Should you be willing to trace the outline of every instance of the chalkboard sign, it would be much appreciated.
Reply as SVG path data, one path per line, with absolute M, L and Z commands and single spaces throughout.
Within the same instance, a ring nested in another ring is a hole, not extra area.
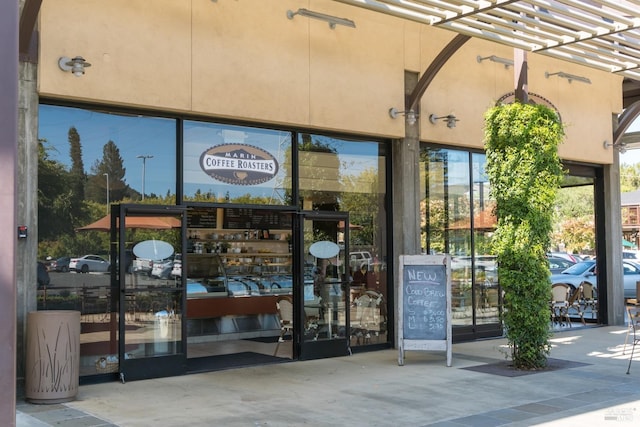
M 403 335 L 405 339 L 438 340 L 446 340 L 446 327 L 447 323 L 446 314 L 447 310 L 446 287 L 446 266 L 440 265 L 409 265 L 404 267 L 403 288 Z
M 402 367 L 404 360 L 404 350 L 445 350 L 447 354 L 447 366 L 451 366 L 451 307 L 450 276 L 450 258 L 446 255 L 431 256 L 427 255 L 406 255 L 400 257 L 400 271 L 398 288 L 399 308 L 399 331 L 398 335 L 399 363 Z

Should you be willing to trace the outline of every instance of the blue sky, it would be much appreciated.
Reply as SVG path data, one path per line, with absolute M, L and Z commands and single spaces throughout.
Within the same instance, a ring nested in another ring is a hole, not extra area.
M 126 171 L 125 180 L 134 190 L 142 191 L 142 160 L 137 155 L 154 156 L 146 160 L 145 175 L 145 194 L 155 193 L 164 196 L 169 189 L 174 195 L 176 178 L 175 171 L 175 120 L 129 115 L 110 114 L 81 109 L 41 105 L 39 120 L 39 138 L 47 139 L 47 145 L 52 148 L 49 152 L 50 157 L 70 167 L 70 149 L 68 139 L 68 131 L 71 126 L 76 127 L 81 139 L 83 161 L 86 173 L 90 173 L 93 164 L 103 157 L 103 147 L 111 139 L 118 148 Z
M 620 164 L 626 164 L 630 165 L 640 163 L 640 149 L 631 149 L 620 155 Z M 640 132 L 640 119 L 636 119 L 633 123 L 628 130 L 628 132 Z

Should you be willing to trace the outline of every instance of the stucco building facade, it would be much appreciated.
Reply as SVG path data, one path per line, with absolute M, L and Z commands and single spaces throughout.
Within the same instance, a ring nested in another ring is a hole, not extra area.
M 414 124 L 403 106 L 421 77 L 456 33 L 329 0 L 272 2 L 194 0 L 189 2 L 116 0 L 105 2 L 62 0 L 42 3 L 37 19 L 37 58 L 20 62 L 16 205 L 16 223 L 29 226 L 29 237 L 16 242 L 17 383 L 24 378 L 25 319 L 28 312 L 40 308 L 35 267 L 38 256 L 38 140 L 43 139 L 54 148 L 49 157 L 65 165 L 69 128 L 77 128 L 83 148 L 88 181 L 106 176 L 106 201 L 114 191 L 113 170 L 102 170 L 102 147 L 112 140 L 119 148 L 126 171 L 121 178 L 134 190 L 110 204 L 123 205 L 112 215 L 173 217 L 182 225 L 150 238 L 174 241 L 171 256 L 181 252 L 183 267 L 197 263 L 186 255 L 205 252 L 221 258 L 229 287 L 232 265 L 258 263 L 287 264 L 286 279 L 271 280 L 281 290 L 290 282 L 296 328 L 286 357 L 295 360 L 394 346 L 395 262 L 400 254 L 447 252 L 469 260 L 469 312 L 462 303 L 453 331 L 461 340 L 499 335 L 499 299 L 489 298 L 475 283 L 487 283 L 490 268 L 481 264 L 481 236 L 471 220 L 462 234 L 451 233 L 440 247 L 424 223 L 441 200 L 467 200 L 468 210 L 449 204 L 450 223 L 489 209 L 483 187 L 483 128 L 485 111 L 498 102 L 514 99 L 514 49 L 471 37 L 443 65 L 420 98 Z M 526 60 L 530 100 L 555 108 L 565 125 L 566 137 L 558 151 L 571 175 L 587 180 L 594 190 L 596 247 L 603 266 L 600 323 L 619 324 L 623 321 L 622 290 L 615 285 L 621 235 L 616 149 L 608 147 L 623 108 L 621 76 L 530 53 Z M 96 363 L 102 357 L 121 356 L 147 362 L 151 356 L 166 360 L 138 377 L 149 377 L 177 363 L 211 335 L 231 333 L 225 341 L 257 339 L 280 334 L 279 311 L 257 314 L 247 307 L 231 314 L 233 321 L 215 323 L 189 305 L 185 277 L 176 289 L 161 288 L 177 302 L 167 315 L 181 314 L 174 338 L 136 354 L 125 337 L 133 337 L 124 326 L 109 322 L 113 336 L 102 339 L 110 350 L 83 353 L 86 380 L 105 374 Z M 216 156 L 216 147 L 234 145 L 278 166 L 278 174 L 253 186 L 240 181 L 257 172 L 251 168 L 225 181 L 203 167 L 203 155 Z M 343 291 L 319 291 L 317 297 L 334 303 L 317 324 L 308 323 L 313 279 L 305 276 L 320 264 L 310 247 L 318 238 L 318 229 L 338 248 L 333 275 Z M 356 294 L 350 286 L 349 253 L 357 250 L 377 257 L 368 268 L 375 278 L 367 288 L 383 301 L 374 310 L 376 327 L 354 332 Z M 142 287 L 124 272 L 110 279 L 108 274 L 88 286 L 109 288 L 103 296 L 114 303 L 129 304 L 118 280 Z M 349 19 L 354 28 L 292 13 L 302 8 Z M 61 68 L 59 59 L 80 56 L 91 65 L 78 77 Z M 105 256 L 126 260 L 127 237 L 114 231 L 118 245 L 103 248 Z M 253 247 L 240 258 L 217 251 L 214 240 Z M 263 282 L 255 280 L 241 296 L 265 295 Z M 104 310 L 136 328 L 123 306 Z M 151 332 L 165 333 L 155 316 L 148 319 Z M 129 359 L 129 379 L 142 368 Z M 146 197 L 155 201 L 153 208 L 141 208 Z M 558 71 L 584 80 L 559 78 Z M 186 372 L 182 368 L 165 371 L 176 375 Z M 161 307 L 145 308 L 157 316 Z M 216 327 L 216 333 L 193 333 Z M 265 211 L 273 220 L 264 223 Z M 106 372 L 111 379 L 119 370 Z

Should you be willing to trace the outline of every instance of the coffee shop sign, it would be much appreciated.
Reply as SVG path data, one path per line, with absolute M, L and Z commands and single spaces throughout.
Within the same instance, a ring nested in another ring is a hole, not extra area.
M 245 144 L 221 144 L 210 148 L 201 154 L 200 159 L 200 165 L 203 171 L 216 180 L 230 184 L 239 185 L 257 185 L 268 181 L 275 177 L 278 172 L 278 163 L 275 157 L 268 152 L 260 148 Z

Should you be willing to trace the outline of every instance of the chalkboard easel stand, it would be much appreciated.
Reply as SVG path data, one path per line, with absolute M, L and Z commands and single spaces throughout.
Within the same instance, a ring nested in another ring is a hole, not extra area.
M 404 366 L 404 354 L 406 350 L 435 351 L 446 351 L 446 364 L 449 368 L 452 364 L 451 305 L 451 263 L 449 255 L 400 255 L 399 260 L 399 276 L 397 293 L 398 297 L 398 339 L 397 343 L 399 351 L 398 362 L 399 366 Z

